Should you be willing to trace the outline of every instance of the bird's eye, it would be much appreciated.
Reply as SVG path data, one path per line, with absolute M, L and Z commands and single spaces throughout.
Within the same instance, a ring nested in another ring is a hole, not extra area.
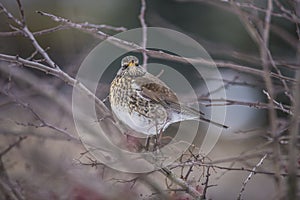
M 127 69 L 129 65 L 127 64 L 126 64 L 122 66 L 122 70 L 123 70 Z

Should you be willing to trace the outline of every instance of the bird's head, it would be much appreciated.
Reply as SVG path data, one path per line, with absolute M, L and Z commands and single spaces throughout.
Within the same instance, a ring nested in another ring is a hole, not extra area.
M 145 69 L 141 66 L 139 65 L 139 61 L 137 57 L 133 56 L 127 56 L 123 58 L 121 62 L 121 66 L 122 66 L 117 75 L 122 76 L 128 76 L 135 77 L 144 75 L 146 73 Z
M 121 62 L 122 69 L 123 68 L 125 68 L 135 66 L 139 66 L 139 61 L 137 57 L 133 56 L 127 56 L 123 58 Z

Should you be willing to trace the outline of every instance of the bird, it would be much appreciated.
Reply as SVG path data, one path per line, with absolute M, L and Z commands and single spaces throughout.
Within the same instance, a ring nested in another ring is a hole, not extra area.
M 204 113 L 185 105 L 179 103 L 176 93 L 171 89 L 160 79 L 147 71 L 144 67 L 140 65 L 137 57 L 130 55 L 123 58 L 121 62 L 121 67 L 117 73 L 110 86 L 109 98 L 112 111 L 115 116 L 124 124 L 128 126 L 133 130 L 148 136 L 157 135 L 165 131 L 171 124 L 187 120 L 195 120 L 207 122 L 223 128 L 228 128 L 228 126 L 212 121 L 204 117 Z

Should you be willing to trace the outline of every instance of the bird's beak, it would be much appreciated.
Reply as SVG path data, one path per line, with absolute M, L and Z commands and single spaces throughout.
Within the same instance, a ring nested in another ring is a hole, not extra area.
M 135 62 L 134 61 L 130 61 L 128 65 L 130 67 L 135 66 Z

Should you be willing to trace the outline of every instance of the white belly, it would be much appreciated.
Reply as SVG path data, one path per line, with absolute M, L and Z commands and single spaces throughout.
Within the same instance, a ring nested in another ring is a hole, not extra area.
M 166 125 L 165 121 L 162 123 L 156 122 L 153 120 L 152 119 L 149 123 L 149 118 L 146 117 L 135 112 L 130 113 L 123 108 L 121 108 L 121 109 L 115 106 L 112 106 L 112 109 L 114 113 L 120 121 L 121 121 L 135 131 L 142 133 L 146 135 L 155 135 L 157 134 L 166 127 L 163 127 Z

